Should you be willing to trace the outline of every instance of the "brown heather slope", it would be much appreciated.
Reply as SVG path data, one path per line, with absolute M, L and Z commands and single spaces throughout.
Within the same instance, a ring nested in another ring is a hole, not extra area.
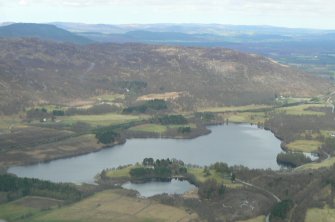
M 42 102 L 60 103 L 75 99 L 111 92 L 127 92 L 135 100 L 137 96 L 152 93 L 175 92 L 184 92 L 184 98 L 179 98 L 180 105 L 190 103 L 202 106 L 209 105 L 265 103 L 273 100 L 275 94 L 298 96 L 312 96 L 329 92 L 331 85 L 326 80 L 310 76 L 298 70 L 278 64 L 264 57 L 242 53 L 227 49 L 219 48 L 195 48 L 133 44 L 99 44 L 82 46 L 28 39 L 10 40 L 0 38 L 0 113 L 9 113 L 18 111 L 28 104 Z

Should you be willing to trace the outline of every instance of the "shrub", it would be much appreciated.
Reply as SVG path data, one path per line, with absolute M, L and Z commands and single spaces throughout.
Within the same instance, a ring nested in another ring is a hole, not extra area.
M 292 200 L 288 199 L 289 200 L 284 200 L 278 203 L 272 208 L 271 213 L 271 218 L 278 218 L 285 219 L 287 216 L 290 210 L 293 206 L 294 205 Z
M 119 134 L 111 129 L 107 129 L 109 128 L 105 129 L 101 129 L 96 131 L 96 137 L 99 141 L 101 143 L 105 144 L 109 144 L 114 142 L 119 138 Z
M 225 188 L 223 184 L 218 184 L 215 179 L 209 179 L 207 180 L 199 186 L 199 190 L 198 192 L 200 197 L 204 199 L 215 199 L 222 198 L 224 194 L 225 190 Z

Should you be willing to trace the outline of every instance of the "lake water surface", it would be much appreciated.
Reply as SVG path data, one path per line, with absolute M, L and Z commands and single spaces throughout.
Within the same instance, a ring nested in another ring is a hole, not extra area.
M 31 177 L 58 182 L 90 183 L 94 182 L 94 176 L 102 171 L 103 169 L 117 167 L 121 165 L 133 164 L 137 162 L 141 162 L 145 157 L 160 158 L 175 158 L 183 161 L 188 164 L 194 164 L 202 166 L 209 165 L 219 161 L 228 163 L 230 165 L 243 165 L 252 168 L 264 168 L 279 169 L 276 159 L 277 154 L 281 152 L 280 141 L 271 132 L 249 125 L 243 124 L 239 125 L 232 124 L 228 125 L 212 126 L 209 128 L 213 133 L 190 140 L 170 139 L 129 139 L 125 144 L 116 146 L 96 152 L 71 158 L 62 159 L 40 164 L 25 166 L 18 166 L 9 168 L 8 172 L 13 173 L 21 177 Z
M 150 197 L 156 195 L 165 193 L 168 194 L 183 194 L 191 190 L 196 188 L 197 187 L 191 184 L 187 181 L 183 181 L 175 179 L 173 179 L 169 182 L 156 182 L 156 181 L 139 184 L 135 183 L 128 182 L 122 185 L 123 188 L 128 189 L 134 190 L 138 191 L 140 196 L 143 197 Z

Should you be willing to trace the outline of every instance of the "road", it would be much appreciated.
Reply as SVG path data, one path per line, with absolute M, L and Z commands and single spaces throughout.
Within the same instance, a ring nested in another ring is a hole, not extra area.
M 327 160 L 332 156 L 330 154 L 324 151 L 322 152 L 327 156 L 325 160 Z
M 252 184 L 241 180 L 240 179 L 236 179 L 236 181 L 245 185 L 248 186 L 255 188 L 269 194 L 269 195 L 273 197 L 276 202 L 280 202 L 281 201 L 280 198 L 273 193 L 267 190 L 266 190 L 263 188 Z
M 334 113 L 335 108 L 335 104 L 334 106 L 332 99 L 332 96 L 335 95 L 335 91 L 334 91 L 330 93 L 328 99 L 326 101 L 330 106 L 331 104 L 332 109 L 332 113 Z
M 255 188 L 269 194 L 269 195 L 273 197 L 273 198 L 278 204 L 281 200 L 281 199 L 273 193 L 263 188 L 252 184 L 241 180 L 240 179 L 236 179 L 236 181 L 245 185 L 251 187 Z M 269 213 L 266 217 L 266 222 L 270 222 L 270 217 L 271 213 Z

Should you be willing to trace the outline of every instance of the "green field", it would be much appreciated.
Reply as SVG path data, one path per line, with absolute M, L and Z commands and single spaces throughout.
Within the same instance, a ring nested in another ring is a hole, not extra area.
M 284 104 L 289 104 L 303 102 L 307 102 L 311 100 L 311 98 L 305 97 L 297 98 L 299 97 L 287 97 L 283 98 L 277 99 L 277 101 L 282 102 Z
M 229 112 L 250 111 L 255 110 L 272 108 L 272 106 L 268 105 L 256 105 L 252 104 L 252 105 L 239 106 L 235 106 L 217 107 L 212 107 L 200 108 L 196 111 L 201 112 Z
M 13 203 L 8 203 L 10 204 L 6 204 L 0 205 L 0 218 L 3 219 L 10 221 L 19 221 L 27 217 L 37 213 L 40 211 L 37 209 L 32 208 L 20 205 Z
M 169 128 L 176 128 L 185 127 L 189 127 L 193 129 L 197 127 L 196 126 L 195 124 L 186 124 L 182 125 L 165 125 Z
M 205 175 L 203 171 L 204 171 L 204 168 L 195 168 L 191 167 L 193 168 L 187 168 L 188 172 L 188 173 L 193 174 L 196 178 L 197 181 L 202 182 L 203 182 L 209 179 L 215 179 L 218 183 L 222 183 L 226 186 L 232 188 L 237 188 L 242 187 L 242 185 L 238 183 L 234 183 L 230 181 L 232 180 L 225 178 L 223 178 L 221 174 L 216 172 L 215 170 L 210 169 L 210 175 L 208 176 Z
M 229 115 L 228 115 L 227 119 L 228 118 L 230 122 L 241 123 L 254 123 L 252 124 L 264 123 L 265 119 L 266 121 L 266 116 L 264 112 L 242 112 L 240 113 L 236 113 Z
M 119 190 L 108 190 L 97 193 L 92 196 L 74 204 L 39 215 L 27 221 L 32 222 L 67 222 L 71 221 L 82 222 L 98 222 L 123 221 L 127 222 L 134 221 L 144 222 L 155 221 L 169 221 L 173 222 L 180 221 L 189 221 L 198 217 L 195 213 L 190 213 L 183 209 L 165 205 L 156 202 L 148 199 L 141 199 L 134 197 L 128 196 L 126 191 Z
M 332 157 L 319 163 L 309 163 L 302 166 L 296 169 L 297 171 L 300 170 L 307 170 L 314 169 L 312 170 L 323 168 L 328 168 L 334 165 L 335 163 L 335 157 Z
M 322 209 L 318 208 L 316 208 L 308 209 L 306 215 L 305 222 L 334 222 L 335 220 L 335 209 L 330 208 L 327 206 Z
M 330 130 L 332 131 L 328 130 L 320 130 L 321 135 L 325 137 L 326 138 L 328 138 L 332 136 L 335 131 L 335 130 Z
M 320 148 L 322 143 L 320 141 L 312 140 L 296 140 L 286 145 L 289 151 L 304 152 L 308 152 L 308 153 L 316 151 Z
M 129 175 L 130 168 L 131 170 L 134 166 L 130 165 L 132 166 L 125 167 L 118 169 L 113 169 L 109 170 L 106 172 L 106 176 L 112 178 L 130 178 L 130 173 Z
M 94 115 L 81 115 L 67 116 L 61 117 L 59 118 L 63 124 L 72 124 L 76 122 L 85 122 L 93 126 L 105 126 L 115 124 L 120 124 L 143 119 L 148 118 L 148 116 L 144 115 L 125 115 L 113 113 L 108 113 L 110 114 Z
M 139 125 L 131 128 L 128 130 L 135 131 L 143 132 L 156 133 L 162 133 L 166 132 L 167 128 L 167 127 L 162 125 L 156 124 L 142 124 L 144 125 Z
M 43 214 L 47 210 L 55 209 L 58 205 L 62 203 L 62 201 L 57 200 L 49 198 L 31 196 L 27 196 L 18 200 L 5 204 L 0 205 L 0 218 L 3 219 L 10 221 L 8 222 L 15 221 L 27 221 L 34 216 Z
M 325 115 L 325 113 L 323 112 L 308 110 L 306 109 L 313 107 L 320 108 L 325 107 L 329 107 L 328 105 L 324 104 L 305 104 L 301 105 L 293 106 L 280 108 L 277 110 L 286 112 L 286 114 L 291 115 Z
M 177 129 L 181 127 L 189 127 L 193 129 L 197 127 L 196 126 L 195 124 L 175 125 L 169 125 L 151 124 L 142 124 L 144 125 L 140 125 L 132 127 L 128 130 L 141 132 L 156 133 L 164 133 L 169 129 Z

